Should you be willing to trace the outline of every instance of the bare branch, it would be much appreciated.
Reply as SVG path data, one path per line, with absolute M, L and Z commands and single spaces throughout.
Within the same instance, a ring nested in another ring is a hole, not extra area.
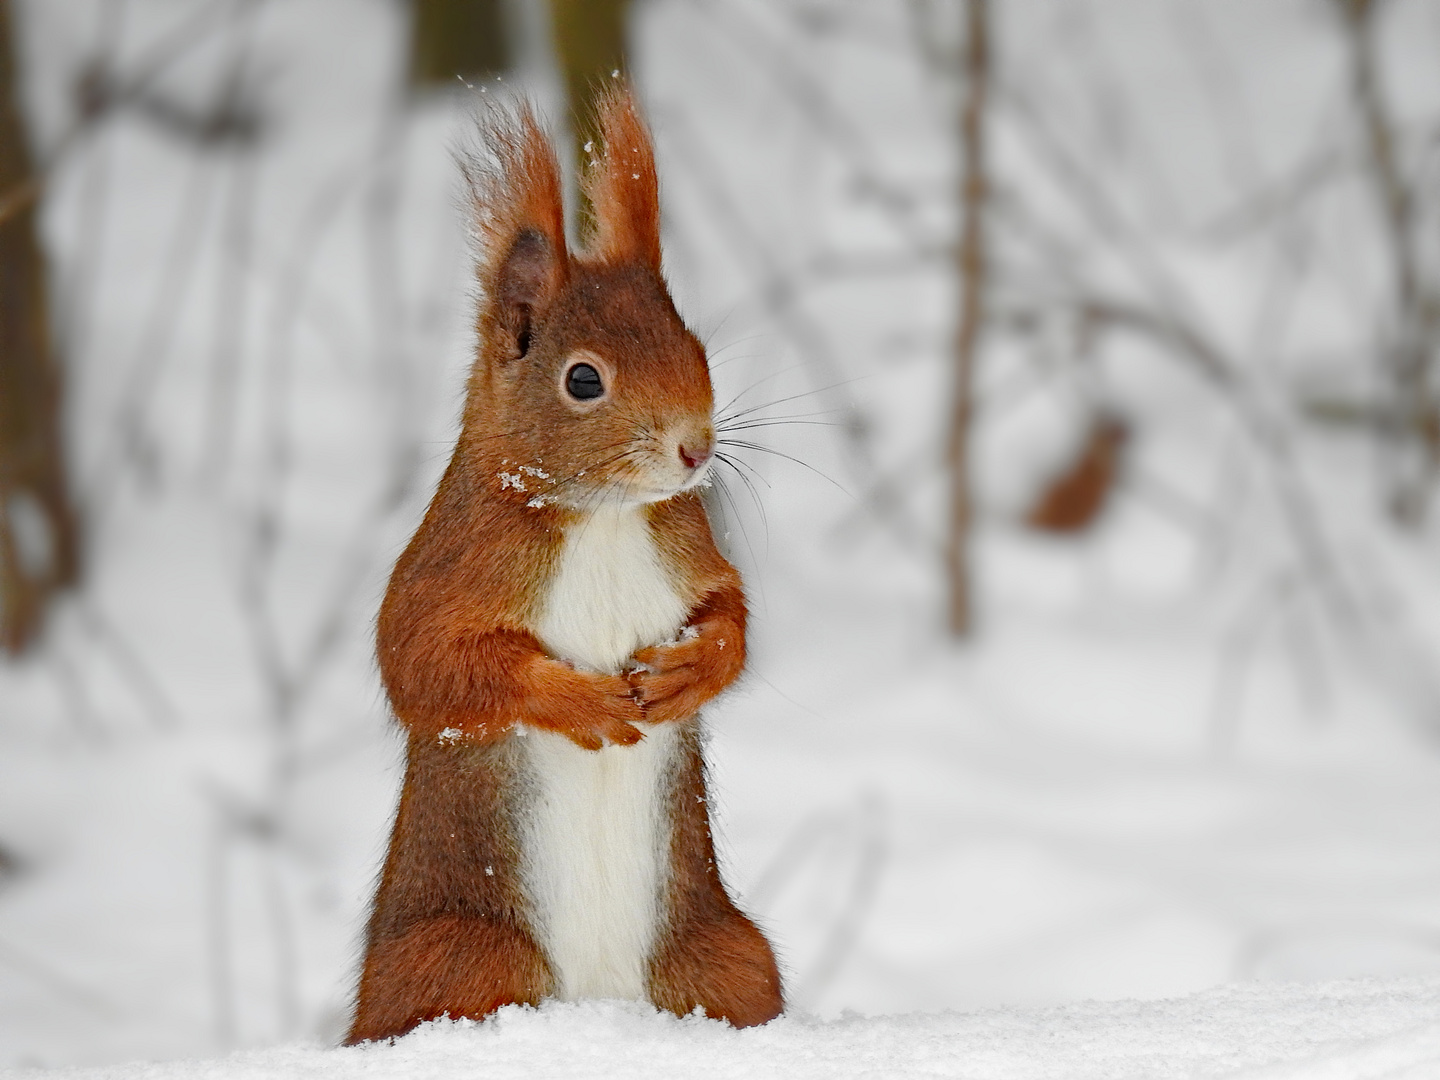
M 966 0 L 967 34 L 964 60 L 965 92 L 960 117 L 960 229 L 954 257 L 956 276 L 960 291 L 953 352 L 952 386 L 946 459 L 950 486 L 950 508 L 945 558 L 948 587 L 948 621 L 951 634 L 962 638 L 973 632 L 975 615 L 969 551 L 974 514 L 970 455 L 976 357 L 984 320 L 987 265 L 985 241 L 985 224 L 988 182 L 986 167 L 986 116 L 990 75 L 990 57 L 988 0 Z

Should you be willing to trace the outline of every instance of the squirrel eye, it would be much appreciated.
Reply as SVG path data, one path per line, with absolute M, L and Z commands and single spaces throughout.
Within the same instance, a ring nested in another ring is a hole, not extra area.
M 565 377 L 565 388 L 571 397 L 583 401 L 593 400 L 603 395 L 605 390 L 600 374 L 593 366 L 585 363 L 579 363 L 570 368 Z

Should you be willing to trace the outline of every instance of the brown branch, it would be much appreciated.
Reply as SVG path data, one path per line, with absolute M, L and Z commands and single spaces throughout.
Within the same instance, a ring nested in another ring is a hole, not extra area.
M 1430 375 L 1436 344 L 1426 318 L 1415 224 L 1415 193 L 1401 172 L 1396 150 L 1396 129 L 1384 99 L 1376 40 L 1376 4 L 1370 0 L 1336 0 L 1342 16 L 1351 69 L 1352 89 L 1369 155 L 1369 171 L 1388 243 L 1394 286 L 1394 339 L 1387 351 L 1395 406 L 1407 416 L 1407 437 L 1423 456 L 1415 474 L 1400 477 L 1392 493 L 1392 511 L 1397 521 L 1414 527 L 1423 519 L 1432 483 L 1440 471 L 1440 407 L 1432 391 Z
M 35 638 L 51 595 L 75 580 L 78 560 L 77 528 L 68 489 L 60 430 L 61 375 L 53 350 L 44 253 L 40 244 L 32 199 L 22 199 L 0 224 L 0 648 L 18 653 Z M 10 0 L 0 0 L 0 190 L 35 189 L 19 98 L 19 82 L 10 29 Z
M 136 106 L 160 120 L 159 113 L 167 113 L 169 122 L 177 120 L 175 103 L 163 102 L 150 89 L 167 68 L 184 57 L 214 29 L 219 17 L 232 8 L 256 4 L 260 0 L 231 0 L 199 7 L 192 17 L 145 51 L 133 64 L 134 74 L 117 81 L 99 59 L 91 63 L 76 82 L 77 115 L 38 163 L 21 177 L 0 177 L 0 225 L 34 204 L 42 194 L 49 177 L 100 123 L 122 107 Z M 261 117 L 243 108 L 233 113 L 222 108 L 220 116 L 211 118 L 212 135 L 240 134 L 242 142 L 258 132 Z M 188 112 L 185 121 L 198 122 L 203 129 L 206 121 Z
M 820 77 L 803 63 L 804 57 L 784 41 L 761 31 L 735 6 L 711 5 L 700 8 L 717 30 L 732 40 L 748 60 L 783 93 L 788 104 L 802 115 L 812 131 L 826 140 L 827 147 L 841 159 L 853 180 L 853 189 L 882 209 L 897 232 L 915 247 L 925 246 L 931 236 L 931 228 L 922 215 L 923 205 L 909 185 L 891 178 L 875 165 L 886 159 L 854 116 L 832 99 Z
M 1346 579 L 1341 562 L 1324 529 L 1315 503 L 1304 484 L 1288 436 L 1237 374 L 1237 364 L 1200 330 L 1173 315 L 1159 315 L 1137 304 L 1083 296 L 1074 302 L 1078 315 L 1097 324 L 1126 329 L 1168 347 L 1174 355 L 1187 362 L 1219 392 L 1268 459 L 1274 474 L 1279 505 L 1303 565 L 1319 586 L 1339 625 L 1364 628 L 1369 624 L 1362 605 Z
M 950 482 L 950 512 L 945 558 L 949 594 L 948 620 L 951 633 L 959 638 L 971 634 L 974 624 L 974 601 L 969 561 L 974 512 L 970 457 L 976 357 L 984 316 L 986 261 L 984 222 L 987 194 L 985 151 L 985 121 L 990 65 L 988 17 L 988 0 L 967 0 L 967 38 L 964 58 L 965 86 L 960 119 L 960 145 L 962 156 L 959 196 L 961 218 L 959 239 L 955 252 L 955 267 L 960 288 L 959 307 L 954 344 L 954 368 L 946 461 Z

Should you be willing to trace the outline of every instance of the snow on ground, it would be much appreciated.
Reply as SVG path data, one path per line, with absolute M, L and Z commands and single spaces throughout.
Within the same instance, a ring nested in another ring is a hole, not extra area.
M 393 1043 L 336 1049 L 294 1045 L 244 1052 L 219 1060 L 52 1070 L 42 1075 L 73 1080 L 131 1080 L 385 1077 L 400 1080 L 470 1076 L 493 1080 L 576 1080 L 621 1076 L 635 1080 L 784 1078 L 788 1080 L 842 1080 L 865 1077 L 943 1077 L 965 1080 L 1150 1080 L 1216 1078 L 1284 1080 L 1421 1080 L 1440 1068 L 1440 980 L 1343 981 L 1309 986 L 1276 983 L 1223 987 L 1181 999 L 1079 1003 L 1045 1009 L 1008 1009 L 833 1020 L 786 1016 L 760 1028 L 740 1030 L 696 1016 L 680 1019 L 633 1003 L 601 1002 L 506 1008 L 484 1022 L 438 1020 Z M 41 1075 L 18 1069 L 0 1074 L 17 1080 Z
M 845 277 L 848 256 L 884 264 L 897 231 L 938 244 L 950 226 L 944 95 L 917 72 L 898 3 L 842 7 L 666 0 L 643 6 L 637 66 L 657 130 L 667 210 L 667 262 L 680 306 L 711 344 L 719 392 L 775 416 L 855 407 L 866 438 L 805 426 L 763 430 L 851 492 L 783 460 L 753 457 L 755 497 L 731 477 L 723 531 L 753 598 L 752 671 L 709 715 L 723 856 L 730 879 L 777 943 L 795 1014 L 751 1033 L 604 1004 L 509 1012 L 492 1024 L 429 1028 L 394 1047 L 321 1051 L 343 1033 L 359 933 L 396 791 L 398 751 L 374 677 L 369 630 L 386 575 L 449 451 L 466 353 L 463 244 L 448 153 L 465 106 L 437 100 L 387 112 L 399 63 L 394 5 L 348 0 L 236 5 L 238 23 L 158 81 L 163 92 L 208 101 L 246 33 L 272 127 L 259 168 L 234 149 L 199 154 L 129 113 L 61 168 L 46 214 L 70 308 L 75 458 L 92 538 L 90 574 L 35 660 L 0 667 L 0 876 L 0 1067 L 104 1066 L 82 1075 L 501 1074 L 690 1075 L 1191 1076 L 1419 1076 L 1440 1069 L 1440 774 L 1433 675 L 1440 593 L 1435 531 L 1403 537 L 1380 519 L 1371 448 L 1354 438 L 1297 434 L 1293 451 L 1323 532 L 1372 621 L 1368 637 L 1335 628 L 1299 569 L 1269 473 L 1210 391 L 1180 366 L 1131 341 L 1081 371 L 998 343 L 985 369 L 978 572 L 984 633 L 964 650 L 943 641 L 935 547 L 944 494 L 938 469 L 951 286 L 942 261 L 863 281 Z M 1151 5 L 1006 3 L 1008 47 L 1070 138 L 1099 126 L 1109 191 L 1140 220 L 1226 345 L 1258 341 L 1265 401 L 1284 398 L 1291 361 L 1360 347 L 1364 306 L 1334 279 L 1363 274 L 1364 202 L 1339 200 L 1307 251 L 1355 250 L 1355 260 L 1315 256 L 1301 285 L 1276 276 L 1269 253 L 1189 245 L 1183 226 L 1224 210 L 1227 169 L 1278 175 L 1337 126 L 1332 32 L 1305 4 L 1176 4 L 1173 23 Z M 1137 473 L 1099 529 L 1075 543 L 1036 539 L 1015 526 L 1016 507 L 1074 435 L 1087 395 L 1101 393 L 1136 417 Z M 101 23 L 87 0 L 30 0 L 31 82 L 52 130 Z M 1397 3 L 1389 32 L 1409 107 L 1434 116 L 1433 5 Z M 165 36 L 185 6 L 137 0 L 111 42 L 123 60 Z M 1243 123 L 1218 123 L 1192 75 L 1237 71 Z M 998 151 L 1021 178 L 1036 172 L 1011 125 Z M 1126 272 L 1095 256 L 1109 288 L 1128 288 Z M 816 85 L 842 118 L 813 108 Z

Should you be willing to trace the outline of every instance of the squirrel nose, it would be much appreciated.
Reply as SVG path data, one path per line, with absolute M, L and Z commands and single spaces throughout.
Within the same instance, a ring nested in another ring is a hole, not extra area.
M 697 470 L 710 460 L 714 452 L 714 443 L 713 436 L 708 435 L 686 441 L 682 440 L 678 446 L 678 453 L 681 460 L 690 470 Z

